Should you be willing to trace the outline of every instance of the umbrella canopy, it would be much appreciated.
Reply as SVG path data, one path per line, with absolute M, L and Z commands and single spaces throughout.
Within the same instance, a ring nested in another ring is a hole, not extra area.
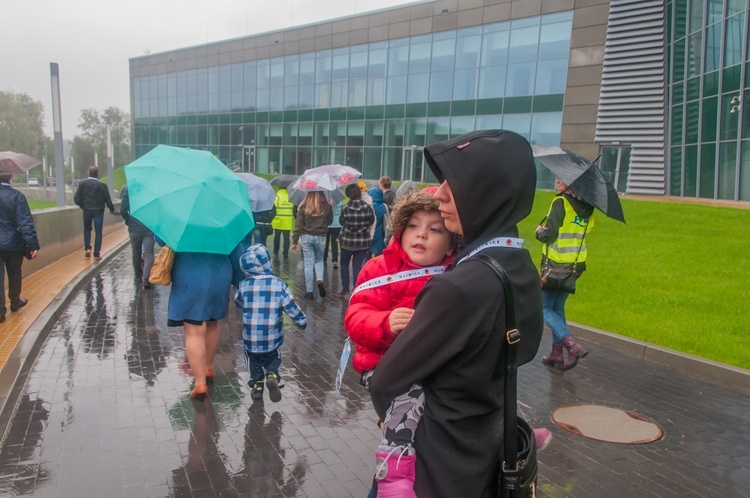
M 228 255 L 254 226 L 247 186 L 210 152 L 159 145 L 151 151 L 125 167 L 130 199 L 131 214 L 145 225 L 177 252 L 202 252 Z
M 299 205 L 309 192 L 314 191 L 322 191 L 327 193 L 326 197 L 332 199 L 334 203 L 343 200 L 344 196 L 341 187 L 353 182 L 358 178 L 362 176 L 361 172 L 349 166 L 337 164 L 321 166 L 307 170 L 288 188 L 290 202 Z
M 246 184 L 253 212 L 269 211 L 273 208 L 276 196 L 276 192 L 271 185 L 268 180 L 250 173 L 235 173 L 242 182 Z
M 624 223 L 625 219 L 618 193 L 597 165 L 581 157 L 574 153 L 555 146 L 535 146 L 531 147 L 535 158 L 585 201 L 600 210 L 609 217 Z
M 270 184 L 279 188 L 286 188 L 290 185 L 294 183 L 299 177 L 299 175 L 284 174 L 275 177 L 271 179 Z
M 10 151 L 2 151 L 0 154 L 0 174 L 15 174 L 24 173 L 34 167 L 42 163 L 42 161 L 23 153 L 18 153 Z

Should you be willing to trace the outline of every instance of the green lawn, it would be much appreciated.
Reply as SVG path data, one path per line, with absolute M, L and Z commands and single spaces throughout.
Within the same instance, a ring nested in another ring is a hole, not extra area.
M 124 167 L 117 167 L 114 171 L 114 189 L 119 190 L 126 182 L 126 178 L 125 174 Z M 107 175 L 100 177 L 100 180 L 105 183 L 108 183 Z M 99 171 L 106 172 L 106 167 Z
M 57 207 L 56 201 L 34 200 L 29 199 L 28 202 L 31 210 L 51 208 Z
M 636 201 L 622 200 L 627 224 L 616 222 L 597 212 L 596 225 L 588 238 L 588 270 L 580 280 L 577 293 L 569 299 L 566 311 L 569 320 L 692 354 L 745 368 L 750 368 L 750 312 L 748 284 L 750 280 L 750 267 L 746 264 L 747 240 L 743 230 L 750 225 L 750 210 L 663 202 Z M 548 209 L 553 192 L 538 192 L 532 213 L 520 226 L 521 234 L 537 265 L 541 256 L 541 244 L 533 237 L 534 229 Z

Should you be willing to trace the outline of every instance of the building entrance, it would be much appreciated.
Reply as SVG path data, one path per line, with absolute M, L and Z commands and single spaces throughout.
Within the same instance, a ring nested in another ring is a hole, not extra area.
M 408 147 L 404 147 L 402 151 L 401 177 L 401 181 L 410 180 L 417 182 L 424 182 L 424 161 L 423 148 L 413 145 Z

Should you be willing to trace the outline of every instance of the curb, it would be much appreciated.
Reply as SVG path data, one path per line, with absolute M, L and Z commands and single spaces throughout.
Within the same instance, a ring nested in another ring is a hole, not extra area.
M 4 439 L 5 431 L 10 420 L 23 384 L 44 341 L 63 311 L 94 274 L 121 252 L 125 247 L 129 247 L 130 241 L 126 239 L 103 256 L 101 261 L 86 268 L 61 289 L 61 290 L 27 330 L 14 349 L 0 372 L 0 393 L 7 393 L 7 395 L 0 394 L 0 442 Z
M 568 322 L 568 326 L 575 335 L 589 342 L 600 345 L 643 360 L 651 361 L 730 386 L 744 390 L 750 390 L 750 370 L 745 369 L 692 355 L 642 341 L 619 335 L 576 323 Z

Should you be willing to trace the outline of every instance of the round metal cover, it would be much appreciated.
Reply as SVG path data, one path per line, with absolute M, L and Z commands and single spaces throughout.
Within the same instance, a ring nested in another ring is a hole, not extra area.
M 550 416 L 552 421 L 559 427 L 568 432 L 584 437 L 601 441 L 623 444 L 645 444 L 660 440 L 665 436 L 664 430 L 656 422 L 649 418 L 633 412 L 619 409 L 593 405 L 566 405 L 553 410 Z

